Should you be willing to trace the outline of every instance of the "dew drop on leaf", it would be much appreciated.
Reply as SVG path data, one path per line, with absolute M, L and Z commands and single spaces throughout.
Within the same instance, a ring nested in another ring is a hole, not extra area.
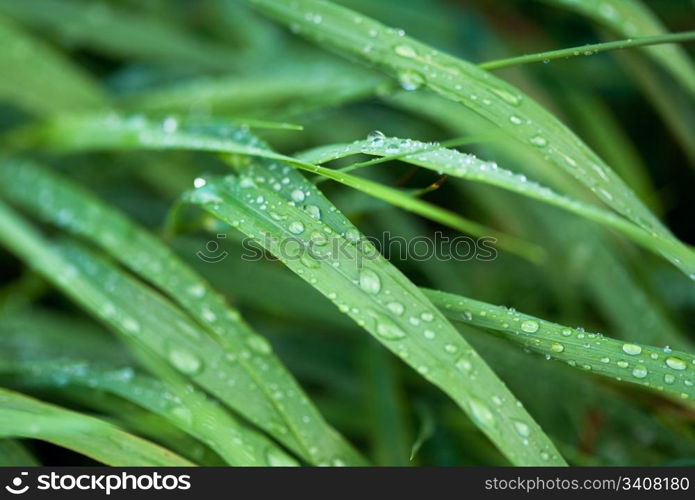
M 531 333 L 537 332 L 539 328 L 539 324 L 537 321 L 531 320 L 526 320 L 521 323 L 521 328 L 524 332 Z
M 560 343 L 556 342 L 553 342 L 551 345 L 551 350 L 557 353 L 562 353 L 565 349 L 564 345 Z
M 424 85 L 425 81 L 424 77 L 420 74 L 414 71 L 410 70 L 405 70 L 398 73 L 398 79 L 400 84 L 403 89 L 409 91 L 413 91 L 418 89 Z
M 530 427 L 524 422 L 517 420 L 516 419 L 513 423 L 515 429 L 518 434 L 524 438 L 529 437 L 530 433 Z
M 376 317 L 376 332 L 378 336 L 386 340 L 397 340 L 405 337 L 406 335 L 404 331 L 395 323 L 387 317 L 377 313 L 373 315 Z
M 632 372 L 633 376 L 639 379 L 645 378 L 648 374 L 648 370 L 642 365 L 637 365 L 633 370 Z
M 496 424 L 495 418 L 493 414 L 486 404 L 474 397 L 471 397 L 469 402 L 472 415 L 475 420 L 481 425 L 488 427 L 492 427 Z
M 642 348 L 638 345 L 634 344 L 623 344 L 622 349 L 626 354 L 631 355 L 638 355 L 642 352 Z
M 686 368 L 686 363 L 682 360 L 680 358 L 672 357 L 668 357 L 665 361 L 666 365 L 675 370 L 685 370 Z
M 292 222 L 291 222 L 288 228 L 289 232 L 293 234 L 298 235 L 304 232 L 305 228 L 304 224 L 302 222 L 298 221 L 294 221 Z
M 362 289 L 366 292 L 370 294 L 378 294 L 381 289 L 381 280 L 376 272 L 368 268 L 364 268 L 360 273 L 359 278 L 359 284 Z
M 191 375 L 199 373 L 202 368 L 202 362 L 194 353 L 182 347 L 175 346 L 169 349 L 168 357 L 173 366 L 183 373 Z

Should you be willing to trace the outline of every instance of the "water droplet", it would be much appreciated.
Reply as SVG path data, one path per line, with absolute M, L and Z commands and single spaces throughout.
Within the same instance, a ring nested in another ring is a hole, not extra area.
M 202 362 L 194 353 L 182 347 L 174 346 L 169 351 L 169 359 L 173 366 L 175 366 L 179 371 L 191 375 L 199 373 L 202 367 Z
M 292 191 L 291 195 L 291 199 L 296 202 L 299 203 L 305 200 L 305 194 L 302 190 L 298 189 L 296 189 Z
M 565 328 L 561 330 L 561 335 L 568 337 L 572 335 L 572 330 L 569 328 Z
M 400 44 L 395 47 L 394 52 L 400 56 L 408 58 L 416 58 L 417 54 L 416 50 L 411 46 L 406 44 Z
M 492 88 L 491 90 L 498 96 L 507 103 L 516 106 L 518 106 L 521 102 L 522 97 L 505 89 L 499 88 Z
M 387 308 L 392 312 L 397 315 L 402 315 L 404 311 L 404 305 L 399 302 L 391 302 L 387 304 Z
M 487 406 L 481 401 L 475 397 L 471 397 L 469 403 L 471 412 L 473 417 L 476 421 L 482 425 L 487 427 L 491 427 L 495 425 L 495 418 L 493 414 Z
M 172 407 L 171 412 L 174 417 L 180 421 L 186 423 L 184 424 L 191 425 L 193 422 L 193 415 L 191 411 L 187 408 L 183 406 L 177 406 L 173 408 Z
M 320 220 L 321 218 L 321 212 L 319 207 L 315 205 L 311 204 L 313 205 L 308 205 L 305 207 L 305 211 L 312 217 L 315 219 Z
M 664 374 L 664 379 L 665 383 L 670 385 L 671 383 L 672 385 L 675 380 L 675 378 L 674 376 L 670 374 L 666 374 L 665 376 Z
M 435 338 L 436 334 L 431 330 L 425 330 L 423 333 L 423 334 L 426 339 L 431 340 Z
M 685 370 L 686 368 L 686 363 L 682 360 L 680 358 L 672 357 L 668 357 L 665 361 L 666 365 L 675 370 Z
M 565 349 L 564 345 L 560 343 L 556 342 L 553 342 L 551 345 L 551 350 L 557 353 L 562 353 Z
M 629 363 L 625 361 L 618 361 L 617 364 L 618 367 L 623 368 L 627 368 L 629 365 Z
M 470 361 L 462 356 L 455 364 L 456 368 L 465 373 L 469 373 L 472 369 L 472 365 Z
M 193 183 L 195 188 L 200 188 L 206 185 L 208 183 L 207 182 L 204 178 L 198 177 L 199 178 L 195 178 Z
M 352 243 L 356 243 L 360 241 L 360 232 L 353 228 L 351 228 L 347 230 L 345 234 L 345 238 Z
M 303 223 L 299 221 L 294 221 L 289 224 L 288 230 L 293 234 L 297 235 L 303 233 L 305 229 L 305 227 Z
M 361 288 L 366 292 L 370 294 L 376 294 L 380 292 L 381 288 L 381 281 L 377 273 L 372 270 L 368 268 L 364 268 L 360 273 L 359 278 L 359 283 Z
M 215 321 L 216 321 L 217 317 L 215 313 L 207 306 L 204 306 L 201 310 L 202 315 L 205 320 L 211 323 Z
M 538 147 L 545 147 L 547 144 L 547 140 L 543 137 L 539 135 L 538 135 L 531 137 L 530 141 L 530 143 Z
M 303 254 L 300 258 L 300 262 L 306 267 L 309 269 L 316 269 L 320 267 L 320 263 L 309 255 Z
M 138 333 L 141 329 L 140 325 L 137 321 L 132 318 L 124 318 L 122 322 L 122 325 L 125 330 L 131 333 Z
M 404 90 L 411 91 L 416 90 L 422 86 L 425 82 L 424 77 L 420 74 L 414 71 L 410 70 L 405 70 L 398 73 L 398 79 L 401 86 Z
M 642 348 L 638 345 L 634 344 L 623 344 L 622 349 L 626 354 L 631 355 L 638 355 L 642 352 Z
M 510 122 L 516 125 L 520 125 L 523 121 L 522 120 L 519 116 L 515 115 L 512 115 L 510 118 Z
M 446 344 L 444 347 L 445 351 L 448 353 L 453 354 L 457 352 L 458 350 L 458 348 L 453 344 Z
M 246 341 L 249 347 L 258 353 L 263 354 L 269 354 L 272 349 L 270 343 L 263 337 L 259 335 L 253 334 L 248 337 Z
M 175 132 L 178 128 L 178 121 L 173 117 L 166 117 L 163 122 L 162 125 L 163 130 L 167 133 L 171 133 Z
M 367 139 L 372 145 L 377 147 L 382 146 L 386 138 L 382 132 L 378 130 L 374 130 L 368 134 Z
M 539 324 L 537 321 L 531 320 L 526 320 L 521 323 L 521 328 L 524 332 L 531 333 L 537 332 L 539 328 Z
M 645 378 L 648 374 L 647 368 L 642 365 L 637 365 L 633 370 L 632 372 L 633 376 L 640 379 Z
M 379 314 L 375 314 L 377 323 L 376 324 L 376 334 L 386 340 L 397 340 L 405 337 L 405 333 L 398 325 L 388 318 Z
M 420 316 L 420 318 L 424 321 L 429 322 L 433 321 L 434 317 L 434 316 L 432 313 L 428 312 L 423 312 Z
M 529 437 L 530 433 L 530 427 L 524 422 L 518 420 L 514 420 L 513 423 L 515 429 L 518 434 L 523 437 Z
M 188 293 L 194 297 L 199 298 L 203 297 L 205 293 L 205 287 L 200 284 L 196 284 L 191 286 L 187 289 Z

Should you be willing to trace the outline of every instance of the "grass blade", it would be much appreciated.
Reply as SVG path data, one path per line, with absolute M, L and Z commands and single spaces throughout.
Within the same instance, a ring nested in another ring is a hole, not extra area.
M 571 175 L 584 184 L 605 203 L 637 224 L 666 238 L 675 238 L 607 165 L 566 127 L 540 105 L 514 87 L 470 63 L 440 52 L 405 35 L 401 32 L 345 8 L 320 0 L 298 0 L 290 4 L 268 0 L 252 0 L 266 13 L 293 27 L 295 31 L 337 51 L 358 57 L 398 78 L 405 90 L 413 90 L 425 86 L 449 99 L 461 103 L 500 127 L 510 137 L 542 152 L 549 162 Z
M 511 171 L 499 168 L 495 162 L 485 162 L 472 155 L 441 147 L 436 144 L 429 144 L 409 139 L 387 138 L 380 135 L 374 139 L 330 146 L 324 146 L 301 154 L 298 158 L 311 163 L 322 163 L 360 153 L 378 156 L 383 158 L 394 157 L 401 161 L 429 169 L 441 174 L 496 186 L 563 209 L 618 231 L 647 250 L 663 255 L 689 275 L 695 273 L 695 253 L 689 248 L 669 238 L 664 238 L 656 234 L 647 232 L 638 226 L 604 209 L 559 194 L 539 184 L 530 181 L 523 175 L 514 175 Z
M 656 36 L 664 34 L 667 30 L 654 14 L 641 2 L 637 0 L 586 0 L 579 2 L 571 0 L 544 0 L 545 2 L 569 9 L 588 17 L 598 23 L 627 38 L 633 38 L 649 36 Z M 670 72 L 689 91 L 691 95 L 695 96 L 695 67 L 684 50 L 676 46 L 664 46 L 662 47 L 650 47 L 645 50 L 653 60 Z
M 585 333 L 583 329 L 571 328 L 517 312 L 501 306 L 495 306 L 464 297 L 433 290 L 425 290 L 427 297 L 450 319 L 501 332 L 510 341 L 551 358 L 566 362 L 571 366 L 605 376 L 638 384 L 684 399 L 695 398 L 695 357 L 686 353 L 619 341 L 593 333 Z
M 647 37 L 647 36 L 616 41 L 591 44 L 563 49 L 542 52 L 515 57 L 490 61 L 478 64 L 479 67 L 486 70 L 493 70 L 518 65 L 540 62 L 545 62 L 558 59 L 566 59 L 579 56 L 586 56 L 613 50 L 621 50 L 630 48 L 661 44 L 667 44 L 683 42 L 695 40 L 695 32 L 691 31 L 689 32 L 667 34 Z
M 292 270 L 335 303 L 339 308 L 428 380 L 450 395 L 472 418 L 478 426 L 514 464 L 535 464 L 560 465 L 564 463 L 551 442 L 490 369 L 412 283 L 376 252 L 355 245 L 361 235 L 354 229 L 339 234 L 322 219 L 320 213 L 310 209 L 308 213 L 275 192 L 257 185 L 253 179 L 259 178 L 249 171 L 240 179 L 230 176 L 222 180 L 209 182 L 188 194 L 187 201 L 198 205 L 253 238 L 281 259 Z M 282 247 L 288 242 L 295 242 L 296 253 L 288 258 L 289 250 Z M 270 166 L 271 170 L 282 169 L 280 165 Z M 303 251 L 313 246 L 316 253 Z
M 324 420 L 274 354 L 267 341 L 253 332 L 233 309 L 167 247 L 116 211 L 103 204 L 99 200 L 56 176 L 30 163 L 6 161 L 0 175 L 11 175 L 15 186 L 13 191 L 2 190 L 4 195 L 50 221 L 74 233 L 92 240 L 136 272 L 152 282 L 176 300 L 198 323 L 194 323 L 169 303 L 133 280 L 120 277 L 116 269 L 104 262 L 102 271 L 132 290 L 128 294 L 143 295 L 142 300 L 151 304 L 147 307 L 132 302 L 121 305 L 131 315 L 120 321 L 136 318 L 149 322 L 149 346 L 166 358 L 168 349 L 162 343 L 167 336 L 172 336 L 165 344 L 173 342 L 182 347 L 187 345 L 194 360 L 205 360 L 225 374 L 224 378 L 237 382 L 233 394 L 225 381 L 213 376 L 213 367 L 204 370 L 199 384 L 304 457 L 312 463 L 335 459 L 351 464 L 363 461 L 354 451 Z M 110 300 L 106 297 L 102 306 L 86 305 L 109 325 L 115 320 L 103 312 Z M 172 325 L 170 331 L 165 333 L 151 321 L 157 314 L 161 315 L 160 322 Z M 46 194 L 41 203 L 33 194 L 38 188 Z M 134 334 L 117 321 L 121 332 L 128 336 Z M 283 394 L 282 401 L 278 400 L 277 394 Z
M 176 149 L 233 153 L 283 161 L 310 172 L 324 176 L 410 211 L 457 230 L 480 237 L 487 236 L 496 238 L 496 246 L 534 262 L 542 259 L 543 251 L 540 247 L 512 236 L 487 227 L 398 190 L 372 181 L 308 163 L 274 152 L 264 144 L 254 144 L 250 135 L 243 128 L 228 124 L 224 126 L 211 120 L 206 123 L 179 122 L 171 118 L 156 121 L 147 119 L 140 115 L 126 117 L 113 114 L 96 114 L 77 116 L 62 116 L 39 125 L 26 128 L 15 135 L 14 140 L 23 146 L 37 142 L 45 147 L 61 151 L 85 151 L 107 149 Z
M 71 43 L 119 57 L 169 63 L 176 60 L 179 65 L 210 70 L 229 69 L 235 60 L 235 52 L 213 42 L 199 39 L 163 18 L 150 15 L 142 11 L 132 12 L 107 3 L 99 3 L 88 5 L 81 1 L 69 0 L 36 0 L 29 2 L 16 2 L 9 0 L 0 0 L 0 12 L 13 17 L 42 31 L 53 32 Z
M 44 440 L 75 451 L 107 465 L 118 466 L 192 466 L 193 464 L 169 451 L 145 440 L 129 434 L 106 422 L 36 400 L 15 392 L 0 388 L 0 437 L 20 437 Z
M 39 115 L 88 109 L 101 107 L 105 102 L 104 95 L 96 83 L 92 81 L 88 75 L 46 44 L 32 37 L 8 19 L 0 16 L 0 43 L 4 48 L 0 53 L 0 71 L 3 76 L 0 80 L 0 99 L 14 103 L 31 112 Z
M 129 367 L 116 368 L 82 361 L 66 360 L 42 361 L 4 362 L 0 364 L 0 373 L 14 376 L 13 381 L 32 387 L 51 388 L 76 387 L 88 391 L 99 390 L 114 394 L 163 417 L 177 427 L 208 445 L 230 465 L 243 466 L 268 466 L 268 457 L 272 457 L 274 465 L 280 463 L 288 465 L 296 462 L 265 437 L 247 428 L 235 420 L 230 414 L 190 387 L 187 391 L 184 386 L 161 382 L 156 379 L 139 374 Z

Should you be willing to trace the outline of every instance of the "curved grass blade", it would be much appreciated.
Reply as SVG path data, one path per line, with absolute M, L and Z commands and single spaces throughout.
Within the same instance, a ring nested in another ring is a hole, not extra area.
M 180 429 L 207 444 L 231 465 L 242 466 L 266 466 L 269 462 L 268 457 L 272 458 L 272 465 L 281 464 L 289 465 L 297 463 L 265 437 L 241 425 L 228 413 L 193 389 L 185 390 L 181 387 L 139 374 L 129 367 L 115 368 L 82 361 L 56 360 L 50 361 L 0 362 L 0 373 L 13 374 L 13 382 L 46 388 L 72 386 L 88 390 L 102 390 L 116 395 L 163 417 Z
M 637 0 L 584 0 L 579 2 L 572 0 L 542 0 L 549 3 L 580 13 L 626 38 L 632 38 L 663 35 L 667 30 L 655 15 L 641 2 Z M 672 74 L 691 94 L 695 96 L 695 67 L 684 50 L 676 46 L 665 46 L 661 47 L 650 47 L 645 49 L 652 59 Z
M 609 42 L 605 42 L 567 48 L 490 61 L 478 64 L 480 68 L 487 70 L 493 70 L 518 65 L 561 59 L 566 59 L 579 56 L 586 56 L 609 51 L 661 44 L 670 44 L 695 40 L 695 31 L 674 33 L 652 36 L 647 36 Z
M 198 205 L 253 238 L 283 261 L 288 267 L 335 303 L 344 312 L 423 376 L 451 396 L 513 464 L 529 464 L 563 465 L 564 461 L 557 453 L 552 443 L 485 363 L 455 331 L 438 310 L 431 305 L 421 292 L 372 248 L 359 244 L 360 234 L 354 228 L 340 234 L 324 221 L 316 205 L 307 212 L 275 192 L 256 183 L 252 169 L 242 179 L 231 176 L 205 184 L 187 195 L 186 200 Z M 280 170 L 284 176 L 292 167 L 278 165 L 267 165 L 268 170 Z M 262 178 L 264 183 L 273 183 L 272 179 Z M 336 213 L 333 220 L 343 217 Z
M 579 130 L 587 140 L 610 164 L 615 165 L 616 171 L 635 191 L 642 200 L 657 214 L 664 213 L 658 194 L 647 168 L 646 162 L 641 156 L 636 146 L 631 140 L 606 103 L 590 92 L 585 92 L 574 89 L 565 89 L 565 96 L 563 100 Z
M 354 71 L 327 58 L 305 63 L 293 57 L 291 66 L 283 67 L 281 62 L 271 68 L 262 67 L 262 71 L 246 73 L 243 79 L 235 75 L 203 78 L 140 92 L 125 97 L 118 102 L 121 108 L 135 112 L 148 111 L 184 112 L 199 111 L 205 114 L 216 114 L 243 113 L 256 115 L 260 111 L 276 112 L 289 104 L 294 107 L 299 103 L 322 104 L 326 106 L 373 95 L 378 87 L 385 83 L 382 76 L 366 71 Z
M 427 297 L 450 319 L 501 332 L 509 340 L 548 357 L 565 362 L 571 366 L 609 377 L 634 383 L 684 399 L 695 399 L 695 356 L 686 353 L 615 340 L 595 333 L 587 333 L 582 329 L 571 328 L 517 312 L 501 306 L 496 306 L 464 297 L 434 290 L 424 290 Z
M 544 255 L 542 248 L 513 236 L 492 229 L 393 188 L 365 179 L 315 165 L 276 153 L 265 145 L 249 143 L 249 134 L 242 128 L 230 125 L 223 126 L 212 121 L 206 124 L 164 120 L 155 122 L 140 115 L 125 117 L 115 114 L 94 114 L 78 116 L 62 116 L 20 131 L 13 138 L 21 146 L 37 143 L 56 151 L 84 151 L 104 149 L 177 149 L 233 153 L 283 161 L 310 172 L 324 176 L 454 229 L 480 237 L 487 236 L 496 238 L 496 245 L 510 252 L 534 262 L 541 260 Z
M 9 101 L 33 113 L 40 115 L 102 107 L 106 100 L 100 88 L 88 75 L 46 44 L 30 36 L 8 19 L 0 16 L 0 44 L 4 48 L 0 53 L 0 99 Z
M 56 33 L 64 40 L 118 57 L 153 61 L 169 64 L 173 63 L 198 68 L 211 70 L 230 69 L 235 59 L 235 52 L 213 42 L 200 39 L 181 29 L 163 18 L 150 15 L 143 11 L 131 12 L 108 3 L 101 2 L 88 5 L 84 2 L 72 0 L 35 0 L 28 2 L 15 2 L 11 0 L 0 0 L 0 11 L 38 29 Z
M 567 217 L 563 212 L 546 210 L 543 206 L 532 204 L 528 212 L 518 211 L 518 224 L 542 229 L 537 239 L 548 242 L 560 249 L 562 255 L 572 255 L 580 248 L 590 249 L 580 264 L 574 263 L 574 282 L 581 285 L 587 292 L 595 308 L 608 319 L 612 326 L 612 331 L 626 339 L 635 340 L 645 344 L 667 344 L 677 346 L 680 350 L 692 351 L 692 343 L 674 322 L 663 303 L 658 303 L 653 294 L 647 291 L 634 272 L 634 267 L 627 262 L 625 253 L 611 241 L 602 237 L 585 221 Z M 442 126 L 456 135 L 485 131 L 492 126 L 461 105 L 456 105 L 435 94 L 423 92 L 404 92 L 388 100 L 399 107 Z M 494 141 L 487 146 L 506 163 L 520 162 L 531 173 L 554 185 L 575 199 L 591 201 L 583 191 L 582 186 L 565 177 L 559 178 L 553 175 L 557 171 L 535 165 L 545 160 L 517 143 Z M 494 211 L 503 201 L 494 192 L 476 197 L 477 190 L 465 189 L 466 193 L 475 197 L 482 206 Z M 567 271 L 567 267 L 559 265 L 555 269 L 555 274 L 562 277 Z M 569 231 L 557 232 L 557 228 L 566 226 L 569 222 L 575 222 Z M 445 284 L 437 288 L 451 290 L 455 285 Z M 464 184 L 453 184 L 457 188 L 466 189 Z M 506 214 L 514 212 L 510 206 Z M 615 293 L 615 289 L 622 290 L 620 294 Z M 549 260 L 548 264 L 556 263 Z
M 71 260 L 84 261 L 94 260 L 91 271 L 102 274 L 101 279 L 82 271 L 78 280 L 91 291 L 85 293 L 100 299 L 92 303 L 68 286 L 67 294 L 129 339 L 134 336 L 163 357 L 174 363 L 186 361 L 192 372 L 182 371 L 215 396 L 284 443 L 311 463 L 329 463 L 332 459 L 351 464 L 360 464 L 364 460 L 327 424 L 274 354 L 269 342 L 251 331 L 236 312 L 166 246 L 123 216 L 76 187 L 29 163 L 7 161 L 0 171 L 2 176 L 12 172 L 16 190 L 12 193 L 3 190 L 5 195 L 48 220 L 97 243 L 129 267 L 164 290 L 196 319 L 195 323 L 163 297 L 120 272 L 113 266 L 91 254 L 83 255 L 84 250 L 72 249 L 72 254 L 60 256 L 52 253 L 30 228 L 21 229 L 21 222 L 12 230 L 11 216 L 7 216 L 8 234 L 3 236 L 7 247 L 13 249 L 64 291 L 67 285 L 61 282 L 59 268 L 68 276 L 76 272 Z M 112 291 L 103 290 L 99 282 L 107 279 L 117 283 L 127 297 L 140 297 L 140 302 L 122 299 Z M 46 195 L 40 204 L 34 194 L 39 186 Z
M 607 165 L 566 127 L 540 105 L 514 87 L 470 63 L 440 52 L 407 36 L 401 31 L 390 28 L 348 9 L 320 0 L 298 0 L 292 3 L 277 2 L 270 0 L 253 0 L 256 5 L 271 16 L 293 27 L 295 31 L 336 50 L 359 58 L 397 77 L 404 88 L 412 90 L 425 86 L 449 99 L 460 103 L 497 125 L 510 137 L 542 152 L 552 164 L 568 173 L 584 184 L 605 203 L 637 224 L 666 238 L 676 239 Z
M 9 390 L 0 388 L 0 437 L 19 437 L 44 440 L 75 451 L 107 465 L 116 466 L 190 466 L 194 464 L 159 446 L 121 430 L 117 427 L 98 419 L 45 403 Z
M 596 206 L 561 195 L 544 186 L 528 180 L 525 175 L 516 175 L 512 172 L 498 167 L 497 163 L 483 161 L 472 155 L 426 143 L 409 139 L 387 138 L 380 135 L 375 138 L 351 143 L 320 147 L 301 154 L 300 158 L 305 161 L 318 164 L 360 153 L 385 157 L 392 156 L 404 162 L 432 170 L 438 173 L 492 185 L 563 209 L 618 231 L 646 249 L 664 256 L 689 275 L 695 274 L 695 253 L 685 245 L 649 232 L 613 213 Z

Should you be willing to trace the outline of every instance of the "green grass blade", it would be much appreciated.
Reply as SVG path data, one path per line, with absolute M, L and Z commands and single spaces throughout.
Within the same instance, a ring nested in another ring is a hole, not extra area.
M 537 103 L 514 87 L 470 63 L 438 51 L 378 22 L 339 6 L 321 0 L 298 0 L 291 4 L 269 0 L 253 0 L 256 5 L 273 17 L 293 27 L 295 31 L 339 52 L 355 56 L 397 77 L 404 88 L 411 90 L 425 86 L 449 99 L 461 103 L 497 125 L 512 138 L 541 151 L 553 165 L 573 176 L 585 185 L 609 206 L 641 226 L 669 238 L 674 237 L 607 165 L 558 120 Z
M 151 305 L 142 309 L 135 303 L 122 304 L 135 317 L 145 317 L 161 314 L 161 321 L 170 324 L 173 331 L 166 333 L 150 322 L 151 347 L 166 357 L 166 350 L 162 343 L 168 335 L 174 337 L 167 341 L 189 346 L 194 358 L 207 361 L 225 374 L 225 379 L 238 381 L 233 394 L 227 383 L 213 375 L 212 368 L 203 370 L 202 386 L 294 450 L 309 462 L 323 462 L 335 459 L 350 464 L 361 463 L 362 459 L 325 421 L 277 358 L 266 340 L 252 332 L 236 311 L 230 308 L 216 292 L 161 242 L 94 197 L 54 175 L 30 163 L 6 161 L 0 175 L 12 175 L 16 190 L 2 190 L 4 195 L 38 214 L 43 218 L 95 242 L 134 271 L 152 282 L 176 300 L 198 323 L 193 322 L 165 300 L 148 291 L 137 282 L 119 276 L 114 268 L 109 270 L 104 262 L 103 271 L 130 289 L 132 294 L 141 294 L 149 298 Z M 105 298 L 105 303 L 95 311 L 107 324 L 115 321 L 102 311 L 109 299 Z M 46 195 L 41 202 L 33 194 L 40 188 Z M 50 263 L 46 263 L 40 270 L 50 273 Z M 121 333 L 130 334 L 120 323 Z M 39 243 L 31 242 L 39 253 Z M 83 297 L 75 300 L 84 304 Z M 194 339 L 203 335 L 197 344 Z M 276 397 L 282 393 L 282 401 Z
M 666 29 L 656 16 L 641 2 L 637 0 L 584 0 L 580 2 L 569 0 L 544 0 L 545 2 L 569 9 L 588 17 L 624 37 L 631 38 L 662 35 L 666 33 Z M 664 46 L 662 47 L 650 47 L 645 49 L 652 59 L 670 72 L 695 97 L 695 67 L 684 50 L 676 46 Z
M 192 466 L 192 463 L 161 447 L 121 430 L 117 427 L 96 418 L 90 417 L 30 398 L 21 394 L 5 389 L 0 389 L 0 437 L 20 437 L 44 440 L 75 451 L 107 465 L 116 466 Z
M 6 362 L 0 363 L 0 373 L 14 375 L 13 382 L 44 388 L 62 388 L 69 386 L 88 391 L 102 390 L 116 395 L 163 417 L 177 427 L 207 444 L 231 465 L 242 466 L 268 466 L 268 457 L 272 457 L 275 463 L 292 464 L 296 462 L 265 437 L 243 426 L 219 406 L 212 403 L 194 389 L 182 390 L 182 387 L 139 374 L 129 367 L 116 368 L 82 361 L 64 360 L 40 361 Z
M 537 53 L 485 62 L 477 65 L 481 68 L 487 70 L 493 70 L 518 65 L 541 62 L 545 63 L 551 60 L 564 59 L 581 56 L 586 56 L 609 51 L 661 44 L 667 44 L 685 42 L 695 40 L 695 31 L 667 34 L 647 37 L 647 36 L 609 42 L 605 42 Z
M 30 36 L 8 19 L 0 16 L 0 44 L 4 48 L 0 53 L 0 100 L 11 102 L 26 110 L 39 115 L 88 109 L 101 107 L 105 101 L 104 95 L 98 86 L 86 73 L 43 42 Z
M 656 214 L 664 213 L 657 191 L 651 178 L 645 161 L 641 156 L 639 151 L 607 105 L 602 99 L 589 92 L 585 92 L 574 90 L 566 90 L 566 95 L 563 100 L 580 132 L 595 149 L 611 164 L 616 166 L 616 171 L 635 191 Z
M 548 357 L 565 362 L 574 367 L 619 380 L 638 384 L 684 399 L 695 399 L 695 356 L 686 353 L 619 341 L 594 333 L 587 333 L 582 329 L 571 328 L 517 312 L 501 306 L 496 306 L 464 297 L 433 290 L 425 290 L 426 295 L 450 319 L 501 332 L 511 341 Z
M 150 111 L 184 112 L 197 111 L 207 114 L 256 114 L 263 112 L 276 114 L 288 105 L 296 107 L 298 103 L 313 107 L 326 106 L 371 95 L 379 85 L 384 83 L 383 77 L 368 71 L 346 67 L 329 59 L 312 57 L 310 61 L 292 60 L 293 64 L 288 67 L 286 62 L 279 62 L 270 68 L 264 67 L 260 70 L 255 70 L 241 78 L 235 75 L 202 78 L 143 91 L 124 97 L 119 103 L 122 108 L 135 112 Z
M 165 19 L 139 11 L 132 12 L 108 3 L 97 3 L 87 4 L 83 1 L 69 0 L 35 0 L 28 2 L 15 2 L 11 0 L 0 0 L 0 11 L 44 32 L 54 33 L 70 43 L 118 57 L 154 61 L 172 65 L 173 60 L 179 65 L 210 70 L 230 69 L 236 59 L 233 51 L 215 43 L 198 38 Z
M 246 171 L 246 175 L 240 179 L 230 176 L 218 181 L 210 182 L 189 193 L 186 200 L 198 205 L 253 238 L 281 259 L 292 270 L 336 304 L 339 308 L 428 380 L 450 395 L 472 418 L 478 426 L 514 464 L 537 464 L 560 465 L 565 463 L 543 432 L 492 371 L 412 283 L 375 251 L 355 243 L 361 236 L 354 228 L 339 234 L 314 210 L 305 211 L 274 191 L 256 184 L 253 171 Z M 267 166 L 272 170 L 283 169 L 281 164 Z M 296 253 L 289 257 L 293 244 Z M 334 221 L 342 216 L 335 214 Z
M 486 162 L 472 155 L 410 139 L 388 138 L 379 135 L 374 139 L 330 146 L 324 146 L 301 154 L 298 158 L 311 163 L 322 163 L 360 153 L 384 157 L 394 157 L 404 162 L 429 169 L 438 173 L 491 185 L 514 192 L 563 209 L 618 231 L 647 250 L 663 255 L 688 275 L 695 275 L 695 254 L 691 249 L 671 238 L 665 238 L 657 234 L 651 233 L 615 214 L 599 207 L 563 196 L 546 187 L 528 180 L 525 175 L 515 175 L 511 171 L 501 168 L 494 162 Z M 331 174 L 336 176 L 345 174 Z
M 370 418 L 370 437 L 376 464 L 387 466 L 404 466 L 409 465 L 408 447 L 409 436 L 404 395 L 401 378 L 395 368 L 393 359 L 377 343 L 369 342 L 364 348 L 364 392 Z
M 30 127 L 17 133 L 14 140 L 24 146 L 37 142 L 44 147 L 59 151 L 84 151 L 108 149 L 177 149 L 233 153 L 283 161 L 310 172 L 321 175 L 457 230 L 479 237 L 488 236 L 496 238 L 496 246 L 534 262 L 541 260 L 544 255 L 542 248 L 513 236 L 492 229 L 396 189 L 365 179 L 315 165 L 273 152 L 264 144 L 250 144 L 248 134 L 243 128 L 230 125 L 223 126 L 210 120 L 208 124 L 184 122 L 180 123 L 172 118 L 155 121 L 139 115 L 127 117 L 114 114 L 93 114 L 78 116 L 61 116 L 39 125 Z

